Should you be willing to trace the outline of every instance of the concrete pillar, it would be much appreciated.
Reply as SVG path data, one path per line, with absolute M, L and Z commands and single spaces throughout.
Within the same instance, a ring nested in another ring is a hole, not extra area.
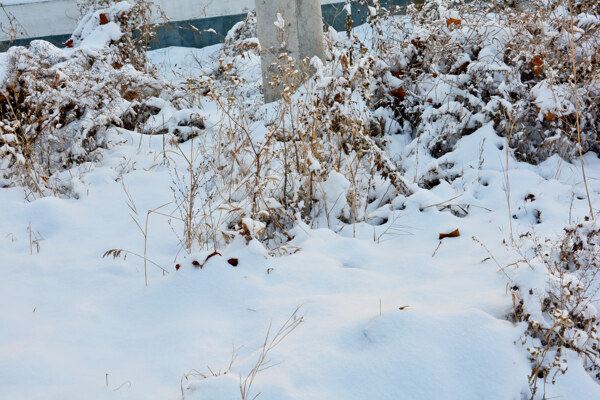
M 265 104 L 277 100 L 280 96 L 282 89 L 281 85 L 275 87 L 268 85 L 277 73 L 277 68 L 271 65 L 279 63 L 279 55 L 286 53 L 298 62 L 307 57 L 311 58 L 315 56 L 324 59 L 323 39 L 324 41 L 323 26 L 320 0 L 255 0 L 257 19 L 257 31 L 262 50 L 261 59 Z M 278 18 L 278 12 L 283 19 L 284 25 Z

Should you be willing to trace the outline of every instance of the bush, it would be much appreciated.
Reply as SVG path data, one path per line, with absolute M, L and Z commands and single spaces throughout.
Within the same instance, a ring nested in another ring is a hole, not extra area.
M 97 159 L 100 153 L 96 150 L 107 146 L 105 133 L 111 126 L 132 129 L 146 122 L 148 118 L 160 111 L 158 97 L 180 104 L 182 94 L 165 81 L 157 77 L 154 70 L 147 64 L 145 48 L 141 47 L 134 31 L 145 21 L 148 3 L 140 0 L 132 4 L 120 2 L 103 9 L 92 9 L 84 16 L 64 50 L 44 41 L 33 41 L 29 47 L 12 47 L 0 55 L 6 62 L 6 73 L 0 77 L 0 148 L 3 156 L 0 168 L 2 186 L 16 184 L 28 187 L 34 195 L 56 194 L 68 191 L 68 183 L 59 182 L 53 174 L 74 164 Z
M 533 399 L 537 393 L 539 382 L 550 380 L 553 384 L 558 373 L 564 374 L 568 368 L 566 356 L 566 352 L 574 352 L 581 358 L 585 369 L 600 383 L 600 316 L 594 304 L 598 299 L 600 291 L 600 228 L 593 222 L 583 222 L 565 228 L 562 237 L 556 240 L 547 239 L 540 243 L 531 235 L 527 236 L 533 240 L 535 258 L 528 262 L 531 268 L 542 271 L 548 278 L 547 288 L 526 287 L 528 283 L 512 285 L 511 289 L 514 310 L 508 315 L 510 321 L 526 323 L 525 339 L 531 357 L 532 371 L 529 376 Z

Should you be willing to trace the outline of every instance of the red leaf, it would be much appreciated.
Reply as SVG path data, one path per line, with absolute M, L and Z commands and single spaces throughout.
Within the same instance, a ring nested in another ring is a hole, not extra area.
M 179 265 L 181 264 L 176 264 L 175 268 L 177 269 L 175 270 L 179 270 L 181 266 Z
M 211 258 L 217 255 L 222 256 L 219 252 L 215 251 L 214 252 L 207 256 L 204 262 L 204 264 Z
M 239 262 L 240 261 L 236 258 L 231 258 L 227 260 L 228 263 L 234 267 L 237 267 Z
M 69 48 L 73 48 L 74 43 L 72 39 L 69 39 L 65 44 L 66 47 Z
M 457 229 L 449 233 L 440 233 L 439 236 L 439 240 L 443 240 L 441 239 L 448 238 L 459 237 L 460 235 L 459 229 Z
M 399 310 L 404 310 L 408 308 L 409 307 L 411 306 L 407 305 L 405 306 L 399 307 Z
M 406 93 L 402 87 L 397 88 L 397 89 L 390 91 L 390 94 L 395 97 L 399 98 L 402 100 L 404 100 L 406 96 Z
M 470 63 L 468 62 L 464 62 L 457 70 L 457 74 L 461 74 L 467 71 L 467 67 L 468 67 Z
M 106 15 L 107 14 L 101 13 L 100 16 L 100 25 L 104 25 L 109 23 L 109 21 Z
M 202 269 L 208 260 L 213 257 L 218 255 L 221 256 L 221 255 L 219 252 L 215 251 L 207 256 L 202 264 L 196 260 L 192 261 L 192 263 L 193 265 Z
M 556 119 L 556 115 L 551 112 L 552 111 L 547 111 L 544 115 L 544 119 L 549 122 L 554 121 Z
M 538 75 L 542 75 L 544 68 L 544 63 L 543 58 L 539 55 L 535 55 L 532 60 L 531 63 L 531 67 L 534 73 Z
M 461 25 L 461 21 L 457 19 L 452 18 L 448 18 L 446 22 L 448 28 L 450 25 L 454 25 L 459 26 Z

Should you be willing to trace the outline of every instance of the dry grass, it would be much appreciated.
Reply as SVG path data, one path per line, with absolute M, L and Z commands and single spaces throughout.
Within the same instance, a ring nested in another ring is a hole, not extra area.
M 270 355 L 276 347 L 280 345 L 304 320 L 300 314 L 300 307 L 297 307 L 277 331 L 272 331 L 272 322 L 269 326 L 262 345 L 258 351 L 258 355 L 256 360 L 252 365 L 248 373 L 239 377 L 239 391 L 241 400 L 255 400 L 261 393 L 253 394 L 253 386 L 257 377 L 264 371 L 279 365 L 270 359 Z M 180 385 L 181 389 L 182 400 L 185 399 L 186 390 L 193 390 L 193 385 L 190 385 L 195 379 L 200 385 L 202 381 L 210 377 L 218 377 L 233 373 L 232 370 L 235 366 L 237 361 L 239 350 L 234 348 L 232 352 L 231 360 L 227 368 L 216 370 L 207 367 L 209 373 L 202 373 L 195 369 L 191 370 L 182 376 Z M 184 389 L 184 379 L 187 385 Z
M 598 381 L 600 381 L 600 321 L 594 304 L 597 300 L 600 289 L 600 230 L 592 221 L 566 227 L 562 236 L 556 240 L 548 239 L 542 241 L 530 234 L 522 237 L 532 240 L 535 258 L 523 261 L 533 268 L 542 268 L 548 276 L 548 284 L 546 288 L 530 288 L 512 284 L 511 291 L 513 302 L 513 310 L 509 315 L 509 319 L 515 322 L 525 322 L 527 326 L 524 341 L 528 346 L 532 368 L 529 378 L 532 400 L 536 397 L 542 383 L 544 388 L 548 382 L 555 383 L 557 376 L 567 371 L 567 352 L 574 352 L 580 357 L 586 370 Z

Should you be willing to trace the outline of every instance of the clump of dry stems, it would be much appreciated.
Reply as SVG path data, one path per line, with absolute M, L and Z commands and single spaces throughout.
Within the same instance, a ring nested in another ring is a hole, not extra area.
M 555 383 L 557 375 L 566 373 L 568 367 L 567 356 L 569 352 L 574 353 L 580 357 L 586 370 L 598 381 L 600 381 L 600 316 L 596 307 L 600 290 L 600 230 L 594 222 L 584 222 L 565 228 L 563 235 L 557 240 L 547 239 L 540 243 L 531 235 L 526 236 L 533 239 L 535 259 L 527 261 L 532 268 L 542 268 L 548 277 L 547 288 L 530 288 L 517 284 L 510 287 L 513 300 L 513 310 L 508 316 L 510 320 L 525 323 L 527 327 L 524 338 L 532 365 L 532 370 L 529 379 L 532 394 L 531 399 L 535 398 L 541 382 L 545 386 L 547 382 Z

